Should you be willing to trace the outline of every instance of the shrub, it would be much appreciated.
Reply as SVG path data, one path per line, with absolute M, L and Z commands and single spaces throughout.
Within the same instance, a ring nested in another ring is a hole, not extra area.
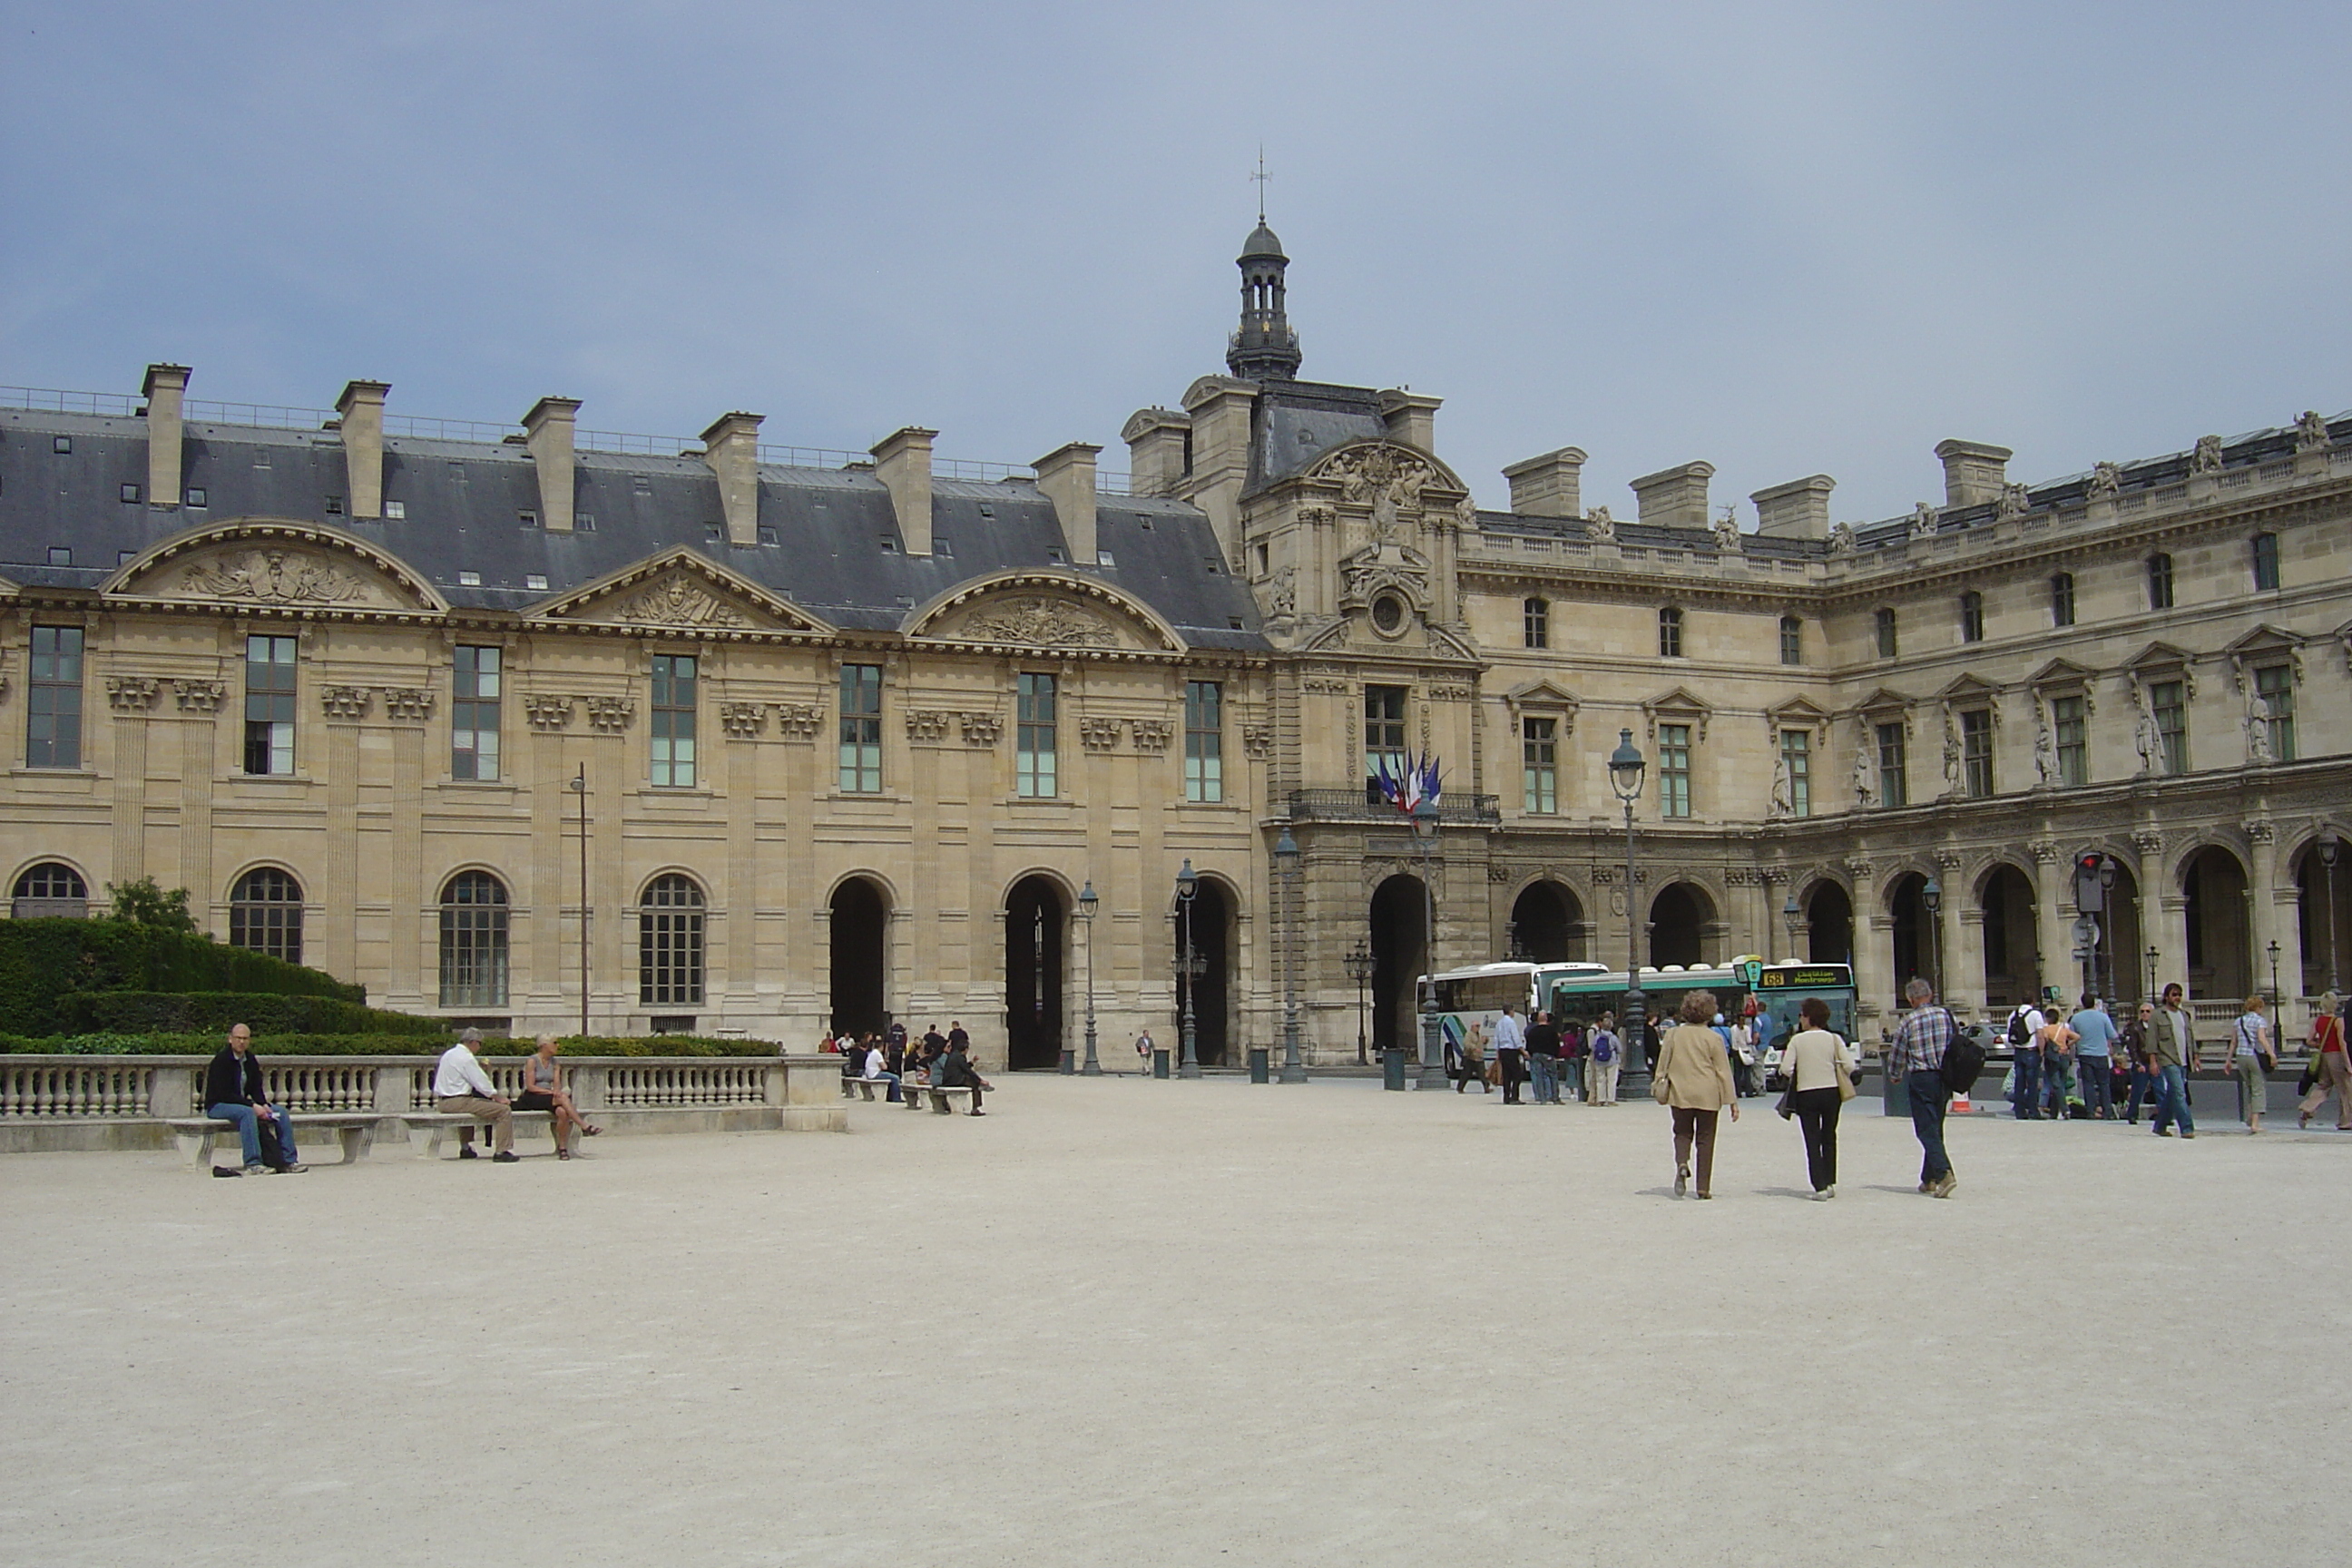
M 57 999 L 56 1026 L 62 1034 L 102 1033 L 137 1035 L 225 1032 L 235 1023 L 246 1023 L 257 1036 L 310 1034 L 441 1037 L 448 1031 L 441 1020 L 378 1010 L 332 997 L 226 992 L 162 993 L 124 991 L 68 994 Z
M 120 920 L 44 919 L 0 921 L 0 1028 L 37 1037 L 73 1031 L 58 1016 L 59 998 L 80 994 L 130 991 L 308 995 L 364 1005 L 365 987 L 342 983 L 321 972 L 215 942 L 206 936 Z
M 190 890 L 184 887 L 163 892 L 151 875 L 122 884 L 107 884 L 111 920 L 162 930 L 194 933 L 200 929 L 189 909 Z

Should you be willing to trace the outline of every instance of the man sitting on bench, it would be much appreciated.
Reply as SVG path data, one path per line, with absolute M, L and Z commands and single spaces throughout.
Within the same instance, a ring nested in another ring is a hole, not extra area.
M 284 1110 L 268 1102 L 262 1071 L 249 1049 L 250 1028 L 242 1023 L 231 1026 L 226 1047 L 209 1064 L 205 1079 L 205 1101 L 207 1116 L 236 1124 L 242 1145 L 245 1173 L 295 1173 L 309 1170 L 297 1158 L 290 1120 Z
M 491 1123 L 496 1152 L 494 1163 L 518 1163 L 519 1157 L 512 1152 L 513 1115 L 509 1101 L 496 1095 L 494 1085 L 477 1060 L 481 1040 L 479 1028 L 468 1027 L 463 1031 L 459 1043 L 440 1056 L 433 1081 L 436 1109 L 443 1114 L 472 1117 Z M 460 1148 L 460 1159 L 478 1158 L 478 1152 L 469 1140 Z
M 968 1038 L 960 1026 L 950 1037 L 948 1052 L 941 1059 L 933 1076 L 933 1082 L 942 1087 L 963 1087 L 971 1089 L 972 1102 L 971 1115 L 982 1115 L 982 1091 L 992 1087 L 980 1077 L 972 1067 L 967 1053 Z

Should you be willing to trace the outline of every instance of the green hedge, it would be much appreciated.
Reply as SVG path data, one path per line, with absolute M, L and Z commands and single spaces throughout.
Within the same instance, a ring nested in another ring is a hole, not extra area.
M 246 1023 L 256 1035 L 396 1035 L 438 1038 L 450 1032 L 442 1020 L 379 1010 L 331 997 L 228 992 L 164 993 L 124 992 L 69 993 L 56 999 L 56 1032 L 65 1035 L 224 1034 L 234 1023 Z
M 110 920 L 44 919 L 0 921 L 0 1028 L 35 1037 L 58 1033 L 69 1027 L 59 1015 L 59 999 L 81 994 L 133 991 L 154 993 L 236 993 L 321 997 L 364 1005 L 365 987 L 342 983 L 321 972 L 215 942 L 207 937 Z
M 222 1047 L 224 1037 L 216 1033 L 108 1033 L 38 1037 L 0 1034 L 0 1054 L 74 1055 L 214 1055 Z M 671 1036 L 636 1037 L 566 1037 L 562 1049 L 570 1056 L 638 1058 L 665 1057 L 755 1058 L 778 1056 L 782 1048 L 776 1042 Z M 426 1039 L 413 1034 L 288 1034 L 257 1035 L 252 1044 L 256 1054 L 301 1056 L 432 1056 L 446 1048 L 447 1038 Z M 517 1057 L 530 1054 L 530 1038 L 486 1039 L 485 1056 Z

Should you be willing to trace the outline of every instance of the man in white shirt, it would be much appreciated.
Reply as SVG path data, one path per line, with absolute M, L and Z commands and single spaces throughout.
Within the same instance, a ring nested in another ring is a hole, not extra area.
M 887 1070 L 887 1058 L 886 1049 L 879 1045 L 866 1053 L 862 1077 L 867 1081 L 887 1083 L 886 1100 L 894 1102 L 899 1101 L 901 1075 Z
M 478 1061 L 481 1037 L 478 1028 L 467 1027 L 457 1043 L 440 1057 L 434 1076 L 436 1108 L 443 1114 L 468 1116 L 491 1123 L 496 1152 L 494 1163 L 518 1163 L 519 1157 L 512 1151 L 513 1123 L 510 1101 L 497 1095 L 494 1085 Z M 479 1157 L 468 1133 L 460 1150 L 460 1158 L 468 1159 Z
M 2011 1099 L 2013 1117 L 2018 1120 L 2039 1119 L 2043 1062 L 2041 1037 L 2047 1025 L 2046 1016 L 2029 1000 L 2016 1006 L 2004 1027 L 2013 1055 Z
M 1507 1005 L 1502 1010 L 1492 1033 L 1492 1042 L 1496 1057 L 1506 1105 L 1520 1104 L 1519 1086 L 1526 1077 L 1524 1030 L 1511 1006 Z

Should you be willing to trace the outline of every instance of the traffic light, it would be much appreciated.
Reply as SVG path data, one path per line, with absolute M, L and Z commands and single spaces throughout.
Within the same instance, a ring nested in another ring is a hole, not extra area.
M 2096 851 L 2077 856 L 2074 868 L 2075 898 L 2079 913 L 2087 915 L 2104 912 L 2104 896 L 2100 875 L 2104 856 Z

